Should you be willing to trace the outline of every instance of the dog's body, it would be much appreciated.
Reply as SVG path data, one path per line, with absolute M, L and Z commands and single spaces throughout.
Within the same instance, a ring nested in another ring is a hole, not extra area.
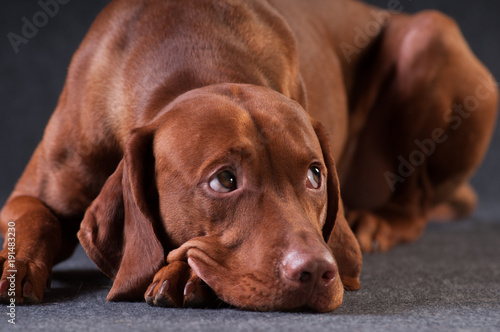
M 78 241 L 75 235 L 84 219 L 78 236 L 91 259 L 115 281 L 108 299 L 136 299 L 144 295 L 148 303 L 167 306 L 204 305 L 212 298 L 204 282 L 223 300 L 238 307 L 259 310 L 286 310 L 306 307 L 320 311 L 330 311 L 341 305 L 343 289 L 358 289 L 361 264 L 360 248 L 344 218 L 343 201 L 362 250 L 386 250 L 399 243 L 417 239 L 435 208 L 448 209 L 455 215 L 469 212 L 475 200 L 467 181 L 482 159 L 492 134 L 498 96 L 489 73 L 472 54 L 452 21 L 433 11 L 412 16 L 391 14 L 354 1 L 229 0 L 139 1 L 113 1 L 99 16 L 72 61 L 65 88 L 41 142 L 0 216 L 4 234 L 14 222 L 16 235 L 17 301 L 40 301 L 53 264 L 69 257 Z M 6 291 L 7 266 L 5 262 L 0 291 Z M 7 240 L 1 258 L 8 262 Z M 342 186 L 342 201 L 339 195 L 337 169 Z

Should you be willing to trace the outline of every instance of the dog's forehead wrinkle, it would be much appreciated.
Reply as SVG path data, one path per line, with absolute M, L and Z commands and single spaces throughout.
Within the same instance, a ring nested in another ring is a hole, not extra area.
M 308 141 L 308 137 L 315 133 L 310 122 L 301 106 L 292 100 L 274 91 L 268 91 L 264 89 L 261 94 L 254 94 L 250 96 L 246 102 L 241 104 L 241 109 L 246 111 L 252 120 L 262 142 L 266 144 L 269 140 L 289 134 L 300 137 L 303 142 Z
M 164 124 L 155 138 L 155 153 L 165 158 L 174 159 L 181 161 L 189 160 L 189 165 L 198 162 L 198 165 L 215 154 L 239 154 L 242 156 L 251 156 L 253 152 L 251 147 L 256 136 L 256 132 L 251 129 L 252 126 L 248 126 L 249 119 L 245 112 L 236 114 L 215 108 L 211 108 L 201 114 L 196 113 L 194 115 L 190 110 L 186 110 L 186 114 L 178 113 L 180 114 Z
M 208 157 L 202 163 L 200 167 L 200 171 L 207 169 L 213 168 L 221 164 L 235 162 L 239 164 L 246 160 L 253 160 L 255 156 L 255 150 L 250 142 L 246 141 L 242 139 L 242 140 L 227 143 L 224 147 L 211 152 Z
M 259 134 L 256 149 L 260 151 L 264 152 L 269 161 L 270 167 L 274 170 L 287 170 L 291 174 L 296 172 L 298 168 L 307 166 L 314 160 L 322 162 L 323 158 L 319 142 L 313 137 L 313 133 L 303 126 L 296 124 L 283 124 L 283 122 L 263 121 L 262 125 L 255 123 L 257 129 Z

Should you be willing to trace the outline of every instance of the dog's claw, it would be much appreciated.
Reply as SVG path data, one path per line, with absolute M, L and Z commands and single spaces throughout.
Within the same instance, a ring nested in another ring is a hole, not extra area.
M 190 296 L 194 289 L 194 283 L 191 281 L 189 281 L 186 285 L 184 289 L 184 297 Z
M 159 295 L 163 296 L 167 295 L 167 292 L 169 288 L 170 284 L 169 280 L 165 280 L 162 284 L 161 289 L 160 287 Z
M 154 289 L 157 284 L 158 283 L 152 283 L 149 287 L 146 293 L 146 297 L 151 297 L 153 294 Z

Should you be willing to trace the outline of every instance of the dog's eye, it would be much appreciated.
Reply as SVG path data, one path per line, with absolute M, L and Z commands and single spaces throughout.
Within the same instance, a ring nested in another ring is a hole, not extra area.
M 219 173 L 211 180 L 209 184 L 210 188 L 216 192 L 223 193 L 227 193 L 235 190 L 237 185 L 235 175 L 231 172 L 227 170 L 226 170 Z
M 314 189 L 318 189 L 320 187 L 321 183 L 321 172 L 319 168 L 314 166 L 313 166 L 309 168 L 307 176 L 307 187 Z

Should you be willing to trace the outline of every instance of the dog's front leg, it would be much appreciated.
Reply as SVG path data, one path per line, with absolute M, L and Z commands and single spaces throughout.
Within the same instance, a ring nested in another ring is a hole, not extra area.
M 1 221 L 1 229 L 4 236 L 4 244 L 3 249 L 0 253 L 0 263 L 3 267 L 0 287 L 1 301 L 6 302 L 14 298 L 17 303 L 37 303 L 41 302 L 45 288 L 49 281 L 53 264 L 62 247 L 62 232 L 60 222 L 50 210 L 38 199 L 27 196 L 20 196 L 11 199 L 3 209 L 0 217 Z

